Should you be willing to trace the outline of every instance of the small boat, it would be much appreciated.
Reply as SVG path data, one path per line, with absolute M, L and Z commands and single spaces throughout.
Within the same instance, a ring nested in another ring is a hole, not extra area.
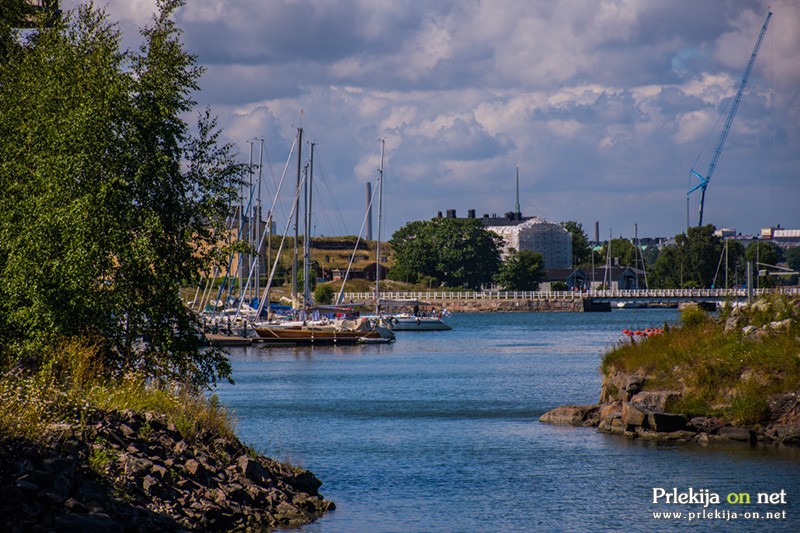
M 453 329 L 442 319 L 450 315 L 446 310 L 437 313 L 430 303 L 418 300 L 396 300 L 380 299 L 380 309 L 394 308 L 400 311 L 396 313 L 383 313 L 382 318 L 392 331 L 444 331 Z

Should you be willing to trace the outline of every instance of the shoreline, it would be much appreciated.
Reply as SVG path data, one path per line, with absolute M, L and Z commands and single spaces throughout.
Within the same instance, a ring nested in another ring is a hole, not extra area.
M 617 373 L 603 377 L 600 402 L 592 405 L 567 405 L 557 407 L 543 414 L 538 420 L 542 423 L 588 427 L 633 439 L 637 438 L 666 441 L 697 442 L 703 444 L 714 442 L 739 442 L 754 445 L 758 444 L 800 446 L 800 391 L 791 391 L 773 395 L 768 398 L 769 421 L 763 424 L 739 426 L 724 417 L 716 416 L 692 416 L 667 411 L 668 404 L 681 396 L 680 391 L 664 390 L 642 390 L 647 378 L 639 374 Z
M 11 532 L 40 531 L 182 531 L 189 530 L 220 531 L 241 530 L 256 531 L 295 527 L 310 523 L 336 507 L 318 492 L 321 482 L 311 472 L 272 460 L 249 449 L 236 438 L 227 438 L 207 432 L 188 443 L 173 425 L 157 414 L 128 411 L 96 412 L 91 420 L 82 425 L 54 424 L 49 427 L 43 445 L 20 439 L 0 439 L 0 489 L 3 495 L 0 510 Z

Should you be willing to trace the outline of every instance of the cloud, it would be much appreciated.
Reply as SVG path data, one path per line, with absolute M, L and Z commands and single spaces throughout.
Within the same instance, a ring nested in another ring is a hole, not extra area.
M 501 213 L 513 208 L 515 165 L 520 164 L 523 211 L 556 220 L 576 219 L 589 229 L 599 219 L 602 225 L 631 229 L 637 221 L 642 235 L 672 235 L 685 228 L 689 167 L 707 168 L 721 127 L 767 11 L 767 0 L 739 0 L 728 2 L 602 0 L 598 2 L 499 0 L 417 2 L 409 0 L 191 0 L 176 15 L 186 46 L 207 69 L 196 99 L 219 115 L 227 136 L 246 156 L 249 138 L 263 138 L 271 161 L 282 168 L 299 125 L 318 145 L 319 167 L 336 199 L 318 204 L 320 212 L 335 204 L 356 233 L 364 213 L 364 181 L 375 179 L 380 139 L 386 139 L 387 179 L 391 192 L 386 222 L 390 232 L 408 221 L 428 218 L 447 208 Z M 751 233 L 771 223 L 800 228 L 800 211 L 784 198 L 800 198 L 800 6 L 793 0 L 771 1 L 774 14 L 708 193 L 706 220 Z M 148 22 L 155 1 L 108 1 L 107 9 L 125 31 Z M 328 234 L 338 230 L 321 226 L 317 231 Z

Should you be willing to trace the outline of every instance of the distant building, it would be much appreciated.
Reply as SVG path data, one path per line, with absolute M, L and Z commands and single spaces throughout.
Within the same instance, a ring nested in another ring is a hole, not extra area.
M 613 266 L 608 268 L 608 272 L 606 272 L 606 266 L 598 266 L 592 274 L 594 279 L 590 282 L 591 289 L 596 290 L 604 289 L 611 290 L 635 290 L 645 288 L 645 271 L 628 266 Z
M 526 250 L 539 253 L 543 255 L 545 269 L 569 269 L 573 267 L 572 248 L 572 234 L 557 223 L 546 220 L 540 217 L 523 217 L 520 208 L 519 168 L 517 165 L 516 174 L 516 199 L 514 211 L 506 213 L 504 217 L 491 216 L 484 214 L 481 220 L 485 228 L 503 237 L 502 258 L 506 257 L 512 248 L 518 251 Z M 456 218 L 456 212 L 453 208 L 447 211 L 447 218 Z M 468 219 L 476 218 L 474 208 L 468 211 Z M 441 211 L 437 216 L 441 217 Z
M 761 239 L 773 241 L 776 244 L 783 247 L 792 247 L 800 245 L 800 229 L 787 229 L 781 228 L 779 224 L 776 228 L 770 227 L 761 229 Z
M 503 237 L 502 257 L 506 257 L 510 249 L 514 248 L 518 251 L 526 250 L 541 253 L 543 257 L 545 269 L 568 269 L 572 267 L 572 237 L 570 232 L 563 228 L 560 224 L 546 220 L 540 217 L 524 217 L 519 211 L 507 213 L 502 217 L 483 215 L 481 222 L 487 229 Z M 456 211 L 452 209 L 447 211 L 447 218 L 456 218 Z M 475 210 L 468 210 L 468 218 L 475 219 Z
M 737 233 L 735 229 L 723 228 L 715 230 L 714 235 L 724 239 L 736 237 Z
M 566 284 L 567 290 L 574 291 L 581 291 L 588 288 L 588 279 L 586 274 L 582 269 L 561 268 L 559 269 L 548 269 L 545 273 L 545 278 L 539 283 L 539 290 L 544 291 L 548 291 L 553 290 L 553 284 L 557 282 L 562 282 Z

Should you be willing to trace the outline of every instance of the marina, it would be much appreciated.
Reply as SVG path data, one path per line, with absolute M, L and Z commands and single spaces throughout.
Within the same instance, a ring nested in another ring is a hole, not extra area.
M 597 403 L 600 390 L 599 363 L 605 349 L 624 338 L 623 330 L 659 328 L 678 321 L 675 309 L 625 309 L 604 313 L 456 313 L 449 319 L 454 329 L 433 334 L 399 334 L 393 344 L 281 348 L 262 346 L 230 349 L 237 384 L 220 386 L 216 392 L 222 404 L 236 412 L 239 432 L 247 443 L 276 457 L 287 457 L 313 471 L 323 482 L 321 491 L 337 505 L 337 510 L 302 529 L 309 532 L 370 531 L 685 531 L 686 522 L 654 519 L 652 512 L 702 510 L 701 506 L 652 504 L 653 487 L 706 489 L 723 495 L 743 491 L 797 494 L 800 489 L 800 453 L 797 449 L 755 448 L 736 444 L 711 446 L 634 441 L 588 428 L 553 426 L 537 422 L 540 416 L 557 405 Z M 796 531 L 800 525 L 800 502 L 791 497 L 786 506 L 750 505 L 749 511 L 785 510 L 788 519 L 770 522 L 770 531 Z M 704 521 L 693 522 L 691 531 L 753 531 L 754 521 Z M 737 507 L 724 502 L 712 509 L 734 513 Z

